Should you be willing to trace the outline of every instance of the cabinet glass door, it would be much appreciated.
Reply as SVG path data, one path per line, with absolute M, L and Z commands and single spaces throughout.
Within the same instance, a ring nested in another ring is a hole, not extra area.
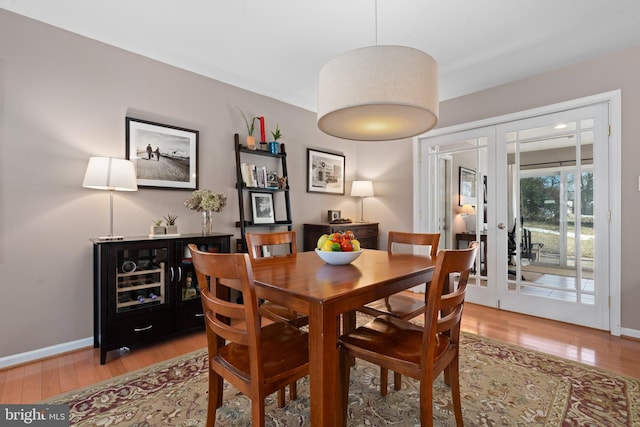
M 178 254 L 182 254 L 180 264 L 178 268 L 178 287 L 179 285 L 178 297 L 180 301 L 188 301 L 200 298 L 200 290 L 198 285 L 197 278 L 190 251 L 188 247 L 188 241 L 180 245 Z M 201 242 L 196 244 L 199 250 L 207 252 L 216 253 L 226 252 L 221 239 L 204 243 Z
M 116 258 L 116 313 L 128 312 L 160 305 L 169 304 L 170 298 L 166 284 L 166 270 L 168 263 L 168 247 L 132 249 L 122 249 L 117 251 Z

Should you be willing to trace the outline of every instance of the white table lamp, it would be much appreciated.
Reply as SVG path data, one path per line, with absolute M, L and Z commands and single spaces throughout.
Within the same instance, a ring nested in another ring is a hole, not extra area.
M 469 204 L 464 204 L 460 209 L 460 214 L 464 216 L 465 218 L 465 232 L 467 232 L 469 228 L 468 225 L 468 216 L 474 214 L 475 214 L 475 210 L 473 206 Z
M 114 236 L 113 231 L 113 191 L 137 191 L 137 179 L 134 165 L 131 161 L 122 159 L 102 157 L 90 157 L 86 171 L 82 187 L 103 190 L 108 190 L 110 194 L 110 232 L 108 236 L 99 237 L 100 240 L 118 240 L 123 239 L 123 236 Z
M 372 181 L 353 181 L 352 185 L 351 194 L 352 197 L 358 197 L 362 198 L 361 215 L 360 219 L 356 222 L 369 222 L 364 219 L 364 197 L 369 197 L 374 196 Z

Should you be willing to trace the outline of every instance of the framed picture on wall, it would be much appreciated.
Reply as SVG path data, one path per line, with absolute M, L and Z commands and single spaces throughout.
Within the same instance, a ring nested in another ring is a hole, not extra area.
M 308 158 L 307 163 L 308 174 L 307 192 L 311 192 L 337 194 L 345 194 L 345 184 L 344 180 L 345 166 L 345 155 L 329 153 L 312 149 L 307 149 Z
M 254 224 L 271 224 L 275 223 L 275 214 L 273 197 L 273 193 L 261 192 L 250 192 L 251 205 L 252 209 L 253 221 Z
M 126 116 L 126 158 L 132 161 L 135 165 L 138 187 L 187 190 L 191 191 L 198 188 L 198 147 L 199 131 L 188 129 L 132 118 Z
M 477 204 L 477 198 L 476 171 L 461 166 L 459 169 L 459 206 L 467 204 L 474 206 L 478 205 Z

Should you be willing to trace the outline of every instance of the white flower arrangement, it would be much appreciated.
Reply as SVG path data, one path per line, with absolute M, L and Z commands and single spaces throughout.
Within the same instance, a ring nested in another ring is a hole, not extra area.
M 227 198 L 224 193 L 214 193 L 207 189 L 202 190 L 197 190 L 192 193 L 192 197 L 184 202 L 185 207 L 198 212 L 207 211 L 220 212 L 226 204 Z

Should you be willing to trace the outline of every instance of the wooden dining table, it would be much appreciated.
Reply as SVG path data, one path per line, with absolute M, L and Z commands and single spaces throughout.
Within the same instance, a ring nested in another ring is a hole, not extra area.
M 337 343 L 340 325 L 340 314 L 353 316 L 356 309 L 367 303 L 430 281 L 434 266 L 434 260 L 427 256 L 364 249 L 362 255 L 349 265 L 328 265 L 314 252 L 300 252 L 296 256 L 277 258 L 267 264 L 253 266 L 253 272 L 257 296 L 309 315 L 309 332 L 311 425 L 335 427 L 342 424 L 342 413 L 339 384 L 339 351 Z

